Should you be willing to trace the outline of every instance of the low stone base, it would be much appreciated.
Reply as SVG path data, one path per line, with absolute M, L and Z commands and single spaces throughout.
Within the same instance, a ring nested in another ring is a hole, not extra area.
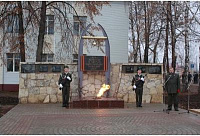
M 74 100 L 72 103 L 72 108 L 80 108 L 91 109 L 106 108 L 124 108 L 124 100 L 119 100 L 115 98 L 99 98 L 101 99 L 97 98 L 93 97 L 94 98 L 87 98 L 89 97 L 82 99 L 78 100 Z

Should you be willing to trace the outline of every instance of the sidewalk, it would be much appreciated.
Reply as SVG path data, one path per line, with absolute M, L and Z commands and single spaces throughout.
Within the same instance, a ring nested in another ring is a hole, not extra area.
M 184 135 L 200 134 L 200 114 L 196 116 L 190 113 L 178 114 L 186 111 L 181 109 L 178 112 L 173 110 L 168 114 L 162 111 L 163 107 L 163 104 L 144 104 L 142 108 L 136 108 L 134 104 L 127 104 L 125 109 L 68 109 L 61 107 L 61 104 L 18 104 L 5 115 L 0 119 L 0 134 L 67 134 L 75 135 L 83 134 L 125 134 L 149 134 L 147 135 L 155 134 L 166 134 L 170 135 L 179 134 L 179 135 L 186 134 Z M 159 112 L 154 112 L 155 110 L 161 111 Z

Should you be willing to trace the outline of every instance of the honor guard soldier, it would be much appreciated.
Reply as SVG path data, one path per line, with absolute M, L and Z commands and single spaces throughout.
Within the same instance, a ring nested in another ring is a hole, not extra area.
M 165 90 L 167 91 L 168 95 L 168 109 L 166 110 L 172 110 L 172 104 L 174 101 L 174 107 L 175 111 L 179 111 L 178 108 L 178 94 L 180 91 L 180 82 L 179 75 L 174 73 L 174 69 L 171 67 L 170 66 L 169 72 L 170 73 L 166 76 L 165 81 L 167 81 L 165 85 Z
M 137 74 L 133 77 L 132 82 L 133 90 L 135 90 L 136 96 L 136 107 L 142 107 L 142 99 L 143 91 L 144 77 L 141 73 L 142 73 L 142 69 L 139 67 L 137 70 Z
M 62 90 L 62 100 L 63 102 L 62 107 L 69 107 L 69 102 L 70 88 L 70 84 L 72 81 L 72 76 L 69 72 L 69 68 L 68 66 L 64 66 L 64 71 L 60 76 L 58 83 L 59 85 L 59 89 Z

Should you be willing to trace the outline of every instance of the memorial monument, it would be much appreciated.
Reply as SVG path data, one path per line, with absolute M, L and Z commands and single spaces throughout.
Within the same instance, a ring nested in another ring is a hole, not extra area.
M 85 36 L 86 32 L 90 28 L 92 24 L 89 24 L 86 28 L 81 35 L 80 43 L 79 45 L 78 64 L 78 72 L 79 88 L 78 86 L 79 99 L 72 102 L 73 108 L 123 108 L 124 106 L 124 100 L 120 100 L 109 96 L 110 82 L 110 46 L 108 37 L 103 27 L 99 24 L 98 25 L 103 34 L 103 37 Z M 96 96 L 88 97 L 83 97 L 82 95 L 83 73 L 86 72 L 100 72 L 98 71 L 106 73 L 105 74 L 105 83 L 104 83 Z M 84 39 L 103 39 L 105 42 L 105 55 L 107 56 L 84 56 L 83 53 L 83 43 Z M 106 93 L 106 95 L 103 94 Z

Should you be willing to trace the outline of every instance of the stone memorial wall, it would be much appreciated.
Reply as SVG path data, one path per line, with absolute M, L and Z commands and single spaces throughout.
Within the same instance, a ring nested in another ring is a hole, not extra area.
M 143 91 L 143 103 L 162 103 L 163 101 L 163 97 L 162 93 L 163 93 L 162 81 L 163 77 L 162 72 L 162 65 L 160 64 L 141 64 L 137 63 L 139 64 L 126 64 L 121 65 L 117 64 L 112 64 L 111 69 L 111 89 L 112 87 L 110 94 L 114 97 L 124 99 L 125 102 L 135 102 L 135 91 L 132 90 L 132 82 L 133 76 L 137 74 L 137 66 L 141 66 L 142 65 L 146 66 L 146 73 L 143 73 L 141 74 L 145 76 L 145 81 Z M 161 69 L 160 74 L 150 74 L 148 73 L 152 71 L 152 69 L 149 71 L 147 73 L 147 67 L 148 69 L 156 66 L 160 66 Z M 130 66 L 134 65 L 135 67 L 131 73 L 129 70 L 123 72 L 123 66 L 125 65 Z
M 135 93 L 132 89 L 131 82 L 133 77 L 136 73 L 137 67 L 142 65 L 144 69 L 142 74 L 145 75 L 145 81 L 143 95 L 143 103 L 162 103 L 163 99 L 162 92 L 163 94 L 162 81 L 162 64 L 141 64 L 129 63 L 127 64 L 111 64 L 111 72 L 110 83 L 111 87 L 109 95 L 112 97 L 122 99 L 126 102 L 135 102 Z M 46 63 L 20 63 L 23 64 L 30 64 L 31 66 L 27 65 L 25 71 L 22 67 L 20 75 L 19 92 L 19 99 L 20 103 L 57 103 L 62 101 L 62 94 L 58 87 L 58 80 L 61 72 L 58 72 L 64 70 L 59 68 L 59 65 L 63 65 L 65 64 Z M 83 73 L 83 80 L 82 97 L 96 97 L 98 92 L 101 87 L 101 85 L 105 83 L 105 73 L 101 71 L 97 72 L 88 71 Z M 71 100 L 78 97 L 78 79 L 77 64 L 69 64 L 70 71 L 72 75 L 73 80 L 71 84 Z M 49 66 L 42 66 L 47 65 Z
M 58 84 L 58 80 L 64 65 L 65 64 L 55 63 L 47 63 L 41 62 L 43 63 L 21 63 L 21 71 L 19 75 L 19 102 L 22 103 L 53 103 L 62 102 L 62 92 L 63 91 L 59 90 Z M 72 93 L 77 91 L 78 86 L 77 73 L 77 65 L 69 65 L 72 74 L 73 80 L 71 84 L 71 89 L 72 91 L 71 96 L 74 96 L 78 94 L 76 93 Z

